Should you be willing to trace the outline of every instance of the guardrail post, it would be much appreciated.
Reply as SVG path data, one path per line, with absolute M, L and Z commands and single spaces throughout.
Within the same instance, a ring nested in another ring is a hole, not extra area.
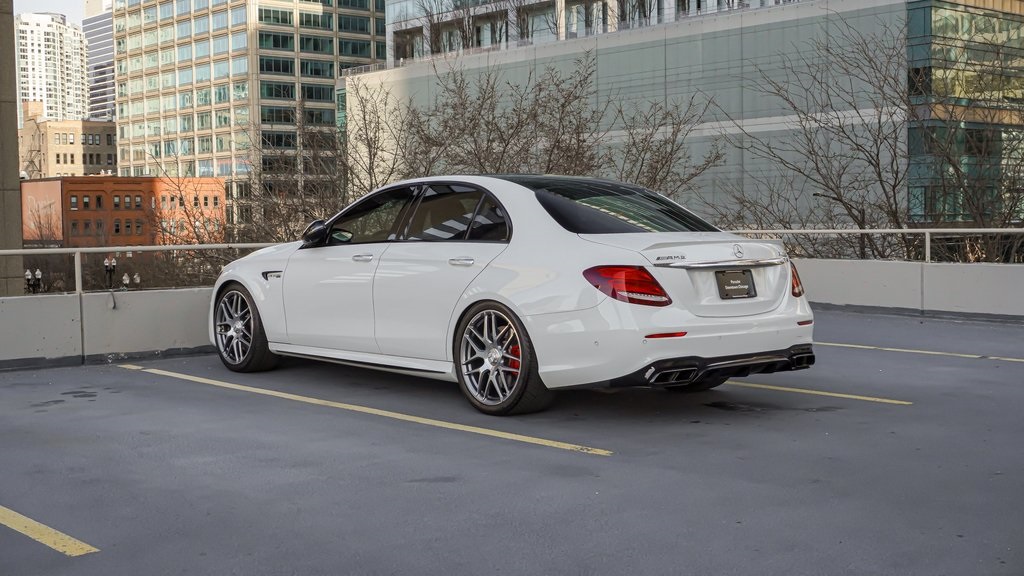
M 79 250 L 74 253 L 74 269 L 75 291 L 77 294 L 81 294 L 83 290 L 82 258 L 82 254 Z
M 931 262 L 931 232 L 924 232 L 925 239 L 924 237 L 925 243 L 925 259 L 926 264 Z

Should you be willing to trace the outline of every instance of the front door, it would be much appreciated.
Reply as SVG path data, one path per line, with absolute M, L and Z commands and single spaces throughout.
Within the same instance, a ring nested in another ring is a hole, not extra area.
M 374 273 L 395 235 L 397 224 L 413 196 L 411 188 L 399 188 L 380 192 L 359 201 L 329 223 L 329 235 L 322 245 L 303 248 L 293 253 L 284 272 L 284 296 L 289 344 L 348 351 L 378 353 L 379 349 L 375 343 L 373 293 Z

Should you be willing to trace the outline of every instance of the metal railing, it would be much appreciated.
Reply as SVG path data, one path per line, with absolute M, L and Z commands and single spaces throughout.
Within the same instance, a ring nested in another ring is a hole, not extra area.
M 760 237 L 807 236 L 882 235 L 905 236 L 923 236 L 923 262 L 932 263 L 932 246 L 933 236 L 1003 235 L 1024 235 L 1024 228 L 921 228 L 915 229 L 778 229 L 734 230 L 735 234 Z M 83 255 L 146 252 L 184 252 L 226 250 L 253 250 L 275 245 L 275 243 L 224 243 L 222 244 L 197 244 L 138 246 L 82 247 L 74 248 L 31 248 L 0 250 L 0 258 L 8 256 L 73 255 L 74 260 L 74 293 L 84 292 L 83 275 Z
M 741 235 L 772 236 L 796 235 L 817 236 L 830 235 L 834 236 L 849 235 L 886 235 L 909 236 L 919 235 L 923 236 L 924 248 L 924 262 L 928 263 L 932 262 L 932 235 L 953 236 L 986 235 L 1024 235 L 1024 228 L 915 228 L 913 229 L 805 229 L 783 230 L 778 229 L 764 230 L 734 230 L 733 233 Z
M 275 243 L 228 243 L 224 244 L 195 244 L 173 245 L 139 246 L 82 247 L 74 248 L 33 248 L 0 250 L 0 258 L 9 256 L 74 255 L 74 292 L 79 294 L 83 292 L 83 276 L 82 255 L 87 254 L 101 254 L 147 252 L 203 251 L 222 250 L 249 250 L 262 248 L 275 245 Z

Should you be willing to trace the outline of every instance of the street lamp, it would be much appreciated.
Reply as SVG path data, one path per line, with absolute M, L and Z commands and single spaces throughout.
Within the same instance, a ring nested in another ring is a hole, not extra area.
M 30 269 L 26 269 L 24 276 L 26 281 L 26 292 L 35 294 L 39 292 L 41 285 L 41 279 L 42 275 L 41 270 L 37 268 L 33 274 Z
M 117 263 L 116 258 L 105 258 L 103 262 L 107 281 L 107 285 L 108 289 L 112 289 L 113 281 Z

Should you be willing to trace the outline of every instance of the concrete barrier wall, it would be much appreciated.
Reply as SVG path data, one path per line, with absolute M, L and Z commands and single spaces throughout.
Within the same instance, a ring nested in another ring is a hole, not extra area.
M 118 361 L 127 358 L 179 352 L 211 350 L 206 327 L 211 288 L 6 297 L 0 299 L 0 368 Z M 1024 284 L 1024 265 L 976 264 L 927 264 L 911 262 L 807 259 L 796 259 L 809 299 L 815 303 L 901 309 L 910 311 L 1011 316 L 1024 320 L 1024 298 L 1018 297 Z
M 0 366 L 40 365 L 69 359 L 82 358 L 82 328 L 79 297 L 73 294 L 46 295 L 0 298 Z
M 83 294 L 82 309 L 84 331 L 83 340 L 83 354 L 89 360 L 100 360 L 106 357 L 110 360 L 146 353 L 170 350 L 186 350 L 208 346 L 207 319 L 212 288 L 194 288 L 172 290 L 93 293 Z
M 809 300 L 813 303 L 877 307 L 941 313 L 974 314 L 1024 317 L 1024 300 L 1018 296 L 1024 285 L 1024 265 L 998 264 L 966 264 L 814 259 L 794 259 L 807 290 Z
M 187 289 L 27 296 L 0 298 L 0 369 L 33 366 L 109 361 L 168 353 L 211 350 L 206 327 L 211 288 Z

